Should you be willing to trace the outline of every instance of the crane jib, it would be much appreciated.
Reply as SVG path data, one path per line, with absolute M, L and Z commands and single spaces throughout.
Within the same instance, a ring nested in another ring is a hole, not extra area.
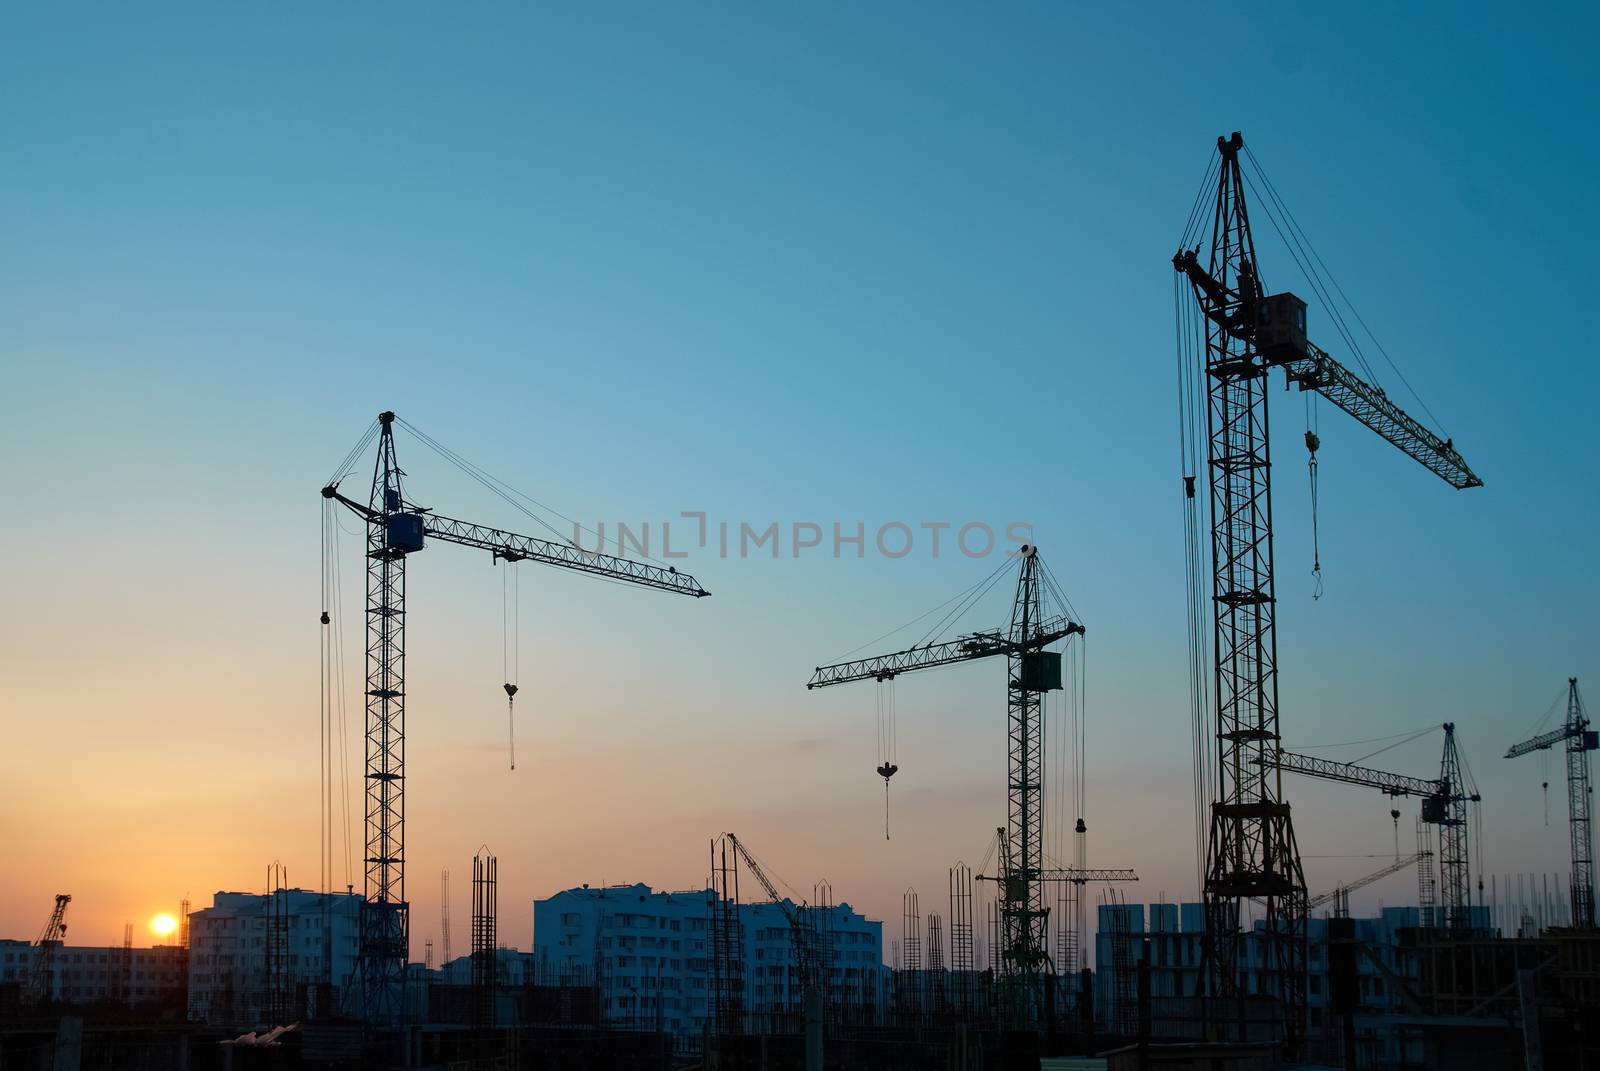
M 579 571 L 627 583 L 700 598 L 711 595 L 692 575 L 667 567 L 585 550 L 572 544 L 553 542 L 452 518 L 419 509 L 384 514 L 351 499 L 331 487 L 325 487 L 322 495 L 340 502 L 365 521 L 384 524 L 385 550 L 395 556 L 418 552 L 426 545 L 424 536 L 489 551 L 499 558 L 512 561 L 532 560 L 547 565 Z

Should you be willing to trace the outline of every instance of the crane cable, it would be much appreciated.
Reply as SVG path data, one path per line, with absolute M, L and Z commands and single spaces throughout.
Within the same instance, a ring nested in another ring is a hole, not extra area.
M 1443 424 L 1413 387 L 1350 300 L 1321 257 L 1250 149 L 1246 146 L 1245 153 L 1268 194 L 1268 215 L 1287 247 L 1289 242 L 1271 209 L 1274 204 L 1282 213 L 1290 234 L 1305 255 L 1302 271 L 1314 288 L 1318 288 L 1326 311 L 1376 386 L 1377 379 L 1340 312 L 1332 307 L 1331 298 L 1326 288 L 1329 284 L 1406 389 L 1438 429 L 1441 438 L 1447 438 L 1448 434 Z M 1320 267 L 1327 278 L 1324 285 L 1321 274 L 1312 280 L 1313 264 Z
M 332 719 L 331 624 L 330 602 L 331 546 L 332 499 L 322 499 L 321 539 L 319 656 L 319 841 L 320 889 L 325 894 L 330 891 L 331 847 L 332 776 L 330 766 L 330 728 Z
M 520 574 L 510 559 L 502 559 L 505 568 L 502 574 L 502 645 L 504 688 L 507 698 L 508 726 L 508 742 L 510 770 L 515 771 L 514 700 L 519 689 L 520 669 Z
M 1211 691 L 1210 622 L 1203 587 L 1204 563 L 1200 529 L 1203 506 L 1196 494 L 1206 416 L 1204 381 L 1205 323 L 1191 302 L 1185 300 L 1180 277 L 1174 273 L 1175 349 L 1178 378 L 1178 423 L 1180 454 L 1182 532 L 1185 556 L 1186 633 L 1188 652 L 1193 811 L 1197 895 L 1205 889 L 1210 811 L 1216 792 L 1214 723 Z M 1186 230 L 1185 245 L 1192 238 Z
M 898 769 L 895 762 L 897 749 L 896 728 L 896 695 L 894 677 L 879 678 L 876 691 L 877 709 L 877 751 L 879 764 L 876 772 L 884 781 L 885 839 L 890 840 L 889 823 L 889 782 Z
M 319 651 L 320 750 L 322 757 L 322 784 L 319 790 L 322 813 L 322 869 L 323 891 L 332 891 L 336 834 L 334 828 L 336 810 L 342 811 L 345 885 L 349 888 L 353 879 L 353 854 L 351 830 L 351 793 L 348 748 L 348 710 L 344 650 L 342 571 L 340 567 L 339 534 L 342 530 L 333 500 L 324 499 L 321 540 L 321 599 Z M 334 800 L 335 761 L 341 790 L 338 808 Z
M 1425 728 L 1404 736 L 1382 747 L 1347 761 L 1351 764 L 1358 764 L 1369 760 L 1379 755 L 1437 731 L 1438 726 L 1432 725 Z

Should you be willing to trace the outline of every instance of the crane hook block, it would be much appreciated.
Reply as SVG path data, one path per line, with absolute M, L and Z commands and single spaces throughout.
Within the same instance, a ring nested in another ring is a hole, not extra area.
M 509 698 L 513 698 L 518 691 L 518 686 L 508 682 L 503 685 L 505 691 Z
M 1305 442 L 1309 452 L 1314 455 L 1320 447 L 1320 439 L 1314 431 L 1308 430 L 1305 433 Z
M 887 782 L 898 770 L 898 765 L 887 763 L 877 768 L 876 772 Z
M 331 620 L 329 613 L 325 610 L 321 612 L 320 619 L 321 624 L 326 625 L 330 624 Z

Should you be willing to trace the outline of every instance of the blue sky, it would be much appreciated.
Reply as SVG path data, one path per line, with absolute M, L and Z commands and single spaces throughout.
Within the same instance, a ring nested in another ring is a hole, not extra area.
M 1491 869 L 1563 871 L 1559 798 L 1545 828 L 1536 761 L 1497 757 L 1574 675 L 1595 676 L 1591 304 L 1595 93 L 1581 56 L 1596 29 L 1593 8 L 1247 7 L 1227 22 L 1194 5 L 1009 7 L 481 6 L 286 4 L 248 12 L 203 4 L 14 10 L 0 52 L 0 293 L 6 570 L 1 721 L 30 770 L 0 814 L 23 865 L 0 899 L 4 932 L 25 935 L 60 884 L 101 928 L 219 886 L 253 888 L 273 857 L 308 884 L 316 875 L 317 487 L 376 411 L 389 407 L 517 487 L 585 521 L 662 520 L 689 509 L 749 522 L 1027 521 L 1089 627 L 1092 859 L 1141 868 L 1153 895 L 1193 896 L 1170 258 L 1216 135 L 1239 128 L 1363 315 L 1488 485 L 1457 495 L 1332 410 L 1323 413 L 1321 536 L 1328 597 L 1313 604 L 1300 399 L 1277 403 L 1280 641 L 1285 740 L 1325 744 L 1455 719 L 1483 793 Z M 989 571 L 965 558 L 689 560 L 716 598 L 693 605 L 547 575 L 526 580 L 524 768 L 500 776 L 498 574 L 446 548 L 413 570 L 413 874 L 465 862 L 485 839 L 500 850 L 508 904 L 588 879 L 698 885 L 705 837 L 731 827 L 798 886 L 826 874 L 840 896 L 891 919 L 907 883 L 938 890 L 947 864 L 977 856 L 1003 813 L 1003 687 L 993 666 L 904 681 L 895 841 L 882 842 L 869 691 L 806 694 L 809 668 L 918 615 Z M 1305 785 L 1292 796 L 1307 855 L 1381 852 L 1390 842 L 1387 800 Z M 440 510 L 513 526 L 521 520 L 402 439 L 415 490 Z M 1263 272 L 1275 289 L 1300 283 L 1284 253 L 1262 233 Z M 1318 888 L 1367 869 L 1365 862 L 1308 862 Z M 1422 774 L 1438 761 L 1431 741 L 1393 759 Z M 1411 885 L 1398 878 L 1367 895 L 1402 901 Z M 1000 623 L 1003 597 L 967 623 Z M 1341 355 L 1314 307 L 1311 333 Z

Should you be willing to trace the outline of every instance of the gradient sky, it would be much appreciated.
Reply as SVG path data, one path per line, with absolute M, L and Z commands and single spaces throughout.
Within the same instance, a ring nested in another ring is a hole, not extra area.
M 1593 297 L 1596 92 L 1584 56 L 1598 28 L 1592 4 L 1545 8 L 1246 5 L 1225 21 L 1202 5 L 966 7 L 886 3 L 753 8 L 740 5 L 36 5 L 10 10 L 0 49 L 0 495 L 5 503 L 0 668 L 0 936 L 34 937 L 57 891 L 73 893 L 73 943 L 113 942 L 122 926 L 222 889 L 259 889 L 274 858 L 298 885 L 318 882 L 318 487 L 378 410 L 390 408 L 513 485 L 586 522 L 662 520 L 689 509 L 749 522 L 1026 521 L 1088 626 L 1091 863 L 1135 866 L 1145 879 L 1129 899 L 1194 898 L 1170 258 L 1216 135 L 1240 128 L 1344 288 L 1488 485 L 1459 495 L 1330 408 L 1323 418 L 1321 529 L 1327 598 L 1311 601 L 1309 512 L 1298 397 L 1276 396 L 1283 728 L 1289 746 L 1356 740 L 1454 719 L 1483 793 L 1486 862 L 1494 872 L 1565 870 L 1564 795 L 1544 820 L 1541 760 L 1499 758 L 1575 675 L 1596 683 Z M 986 663 L 903 679 L 893 841 L 882 840 L 871 685 L 807 694 L 809 670 L 938 604 L 992 568 L 964 558 L 688 560 L 715 597 L 696 603 L 543 571 L 525 573 L 519 769 L 505 770 L 498 571 L 462 548 L 429 547 L 411 570 L 410 833 L 414 952 L 438 932 L 438 869 L 457 874 L 456 948 L 466 946 L 468 860 L 481 842 L 500 854 L 502 935 L 527 948 L 533 898 L 585 881 L 700 886 L 709 836 L 731 828 L 797 888 L 827 876 L 838 896 L 897 927 L 903 887 L 942 912 L 947 865 L 981 858 L 1004 813 L 1003 669 Z M 1366 872 L 1393 846 L 1387 799 L 1351 789 L 1294 782 L 1295 818 L 1313 889 Z M 419 501 L 511 528 L 527 523 L 403 436 L 399 446 Z M 1355 897 L 1357 910 L 1414 899 L 1414 881 L 1396 877 Z M 1435 736 L 1382 759 L 1419 776 L 1437 767 Z M 1263 233 L 1263 274 L 1278 287 L 1300 282 Z M 346 554 L 346 605 L 359 606 L 359 558 Z M 963 624 L 1001 623 L 1003 596 Z M 1312 335 L 1346 357 L 1314 307 Z

